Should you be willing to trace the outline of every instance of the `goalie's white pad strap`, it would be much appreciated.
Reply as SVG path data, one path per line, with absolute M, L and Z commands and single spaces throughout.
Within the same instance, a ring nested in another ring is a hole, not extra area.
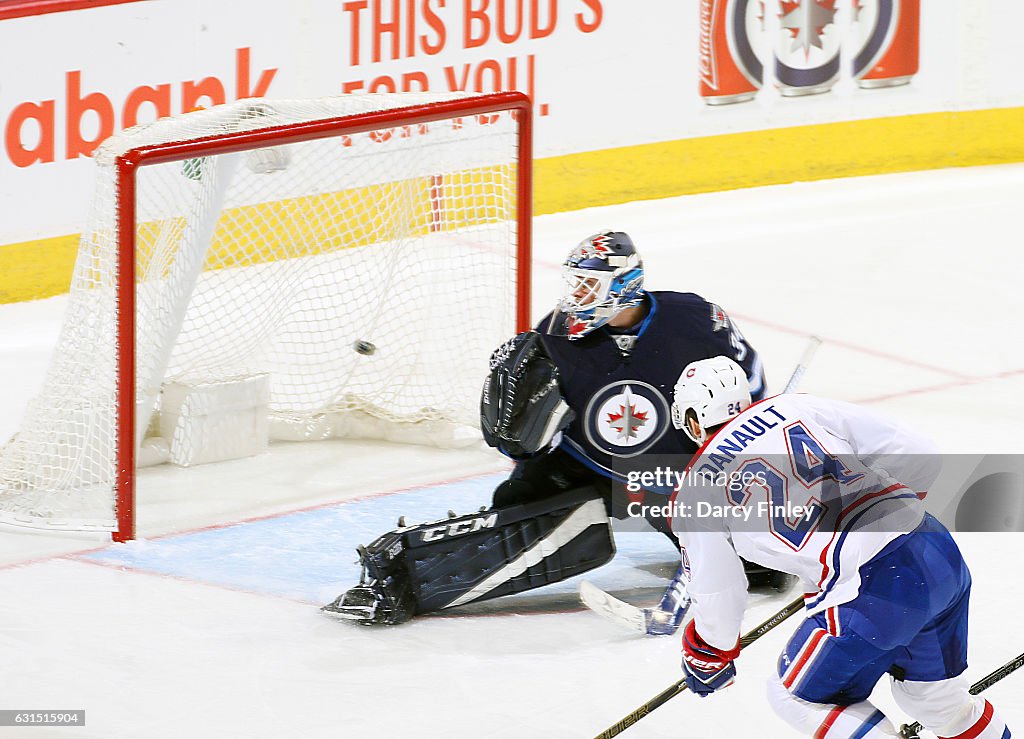
M 570 408 L 564 400 L 560 398 L 556 407 L 551 412 L 547 423 L 541 436 L 542 442 L 541 450 L 549 446 L 556 446 L 552 443 L 554 438 L 562 428 L 569 424 L 562 421 L 570 410 Z
M 592 525 L 602 523 L 608 526 L 608 518 L 604 504 L 600 499 L 591 499 L 579 507 L 557 526 L 533 545 L 475 586 L 444 607 L 454 607 L 476 600 L 511 579 L 526 572 L 528 568 L 536 565 L 556 552 Z

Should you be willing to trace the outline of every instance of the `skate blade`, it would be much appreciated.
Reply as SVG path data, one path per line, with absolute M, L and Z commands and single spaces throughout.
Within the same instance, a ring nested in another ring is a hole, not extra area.
M 352 607 L 338 606 L 337 602 L 322 606 L 319 610 L 326 615 L 340 620 L 351 621 L 363 623 L 371 623 L 374 615 L 374 609 L 370 608 Z

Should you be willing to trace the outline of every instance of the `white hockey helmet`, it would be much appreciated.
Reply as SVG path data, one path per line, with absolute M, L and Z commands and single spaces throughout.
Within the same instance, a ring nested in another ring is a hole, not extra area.
M 690 439 L 700 446 L 708 439 L 707 429 L 720 425 L 743 412 L 751 403 L 748 380 L 742 368 L 733 360 L 723 355 L 693 362 L 684 368 L 675 385 L 671 409 L 672 421 L 675 428 L 683 430 Z M 685 419 L 692 412 L 701 432 L 696 437 Z

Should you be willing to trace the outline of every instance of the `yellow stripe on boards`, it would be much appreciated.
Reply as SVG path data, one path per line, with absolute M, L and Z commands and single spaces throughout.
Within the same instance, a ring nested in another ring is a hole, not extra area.
M 203 267 L 204 271 L 250 266 L 420 236 L 436 231 L 452 230 L 508 220 L 512 217 L 499 190 L 511 180 L 512 166 L 496 166 L 374 185 L 361 188 L 226 209 L 219 217 Z M 163 277 L 185 234 L 185 221 L 177 218 L 140 224 L 137 230 L 136 267 L 138 280 Z
M 952 167 L 984 165 L 1024 161 L 1024 107 L 988 110 L 934 113 L 747 132 L 628 147 L 557 157 L 535 161 L 535 214 L 539 215 L 632 201 L 794 182 Z
M 766 130 L 681 140 L 540 159 L 534 163 L 534 213 L 539 215 L 632 201 L 793 182 L 952 167 L 985 165 L 1024 161 L 1024 107 L 934 113 Z M 62 236 L 0 247 L 0 304 L 42 298 L 68 291 L 78 236 Z M 274 235 L 284 244 L 299 245 L 291 257 L 303 254 L 302 245 L 316 243 L 318 219 L 330 212 L 358 224 L 356 243 L 370 243 L 380 236 L 373 203 L 392 195 L 385 190 L 381 190 L 332 195 L 274 204 L 288 215 L 294 230 L 282 228 Z M 413 223 L 420 229 L 429 223 L 430 183 L 424 180 Z M 488 173 L 466 174 L 470 194 L 463 198 L 486 197 Z M 222 243 L 246 218 L 221 226 L 216 243 Z M 267 260 L 266 254 L 253 250 L 249 264 Z M 215 247 L 208 264 L 217 265 L 221 248 Z M 445 224 L 450 229 L 469 224 L 457 220 Z M 445 194 L 458 191 L 446 185 Z M 495 219 L 507 216 L 494 212 Z
M 509 203 L 506 191 L 515 174 L 513 165 L 497 165 L 430 177 L 418 178 L 332 193 L 228 209 L 220 215 L 204 264 L 204 270 L 242 267 L 358 247 L 413 236 L 502 222 L 513 218 L 515 203 Z M 79 235 L 69 235 L 0 247 L 0 304 L 51 297 L 68 291 L 78 248 Z M 163 278 L 185 232 L 184 218 L 140 223 L 136 235 L 136 268 L 138 280 Z M 97 272 L 89 277 L 97 283 L 101 280 Z
M 452 230 L 508 220 L 514 215 L 505 208 L 507 198 L 496 196 L 496 190 L 509 182 L 513 171 L 511 166 L 496 166 L 445 174 L 436 178 L 418 178 L 343 191 L 227 209 L 221 214 L 205 259 L 203 271 L 249 266 L 425 235 L 432 231 Z M 153 266 L 167 267 L 167 234 L 173 234 L 175 243 L 184 235 L 183 220 L 141 224 L 138 230 L 137 267 L 139 279 L 145 279 Z M 157 255 L 157 260 L 150 264 L 150 253 Z
M 79 235 L 72 234 L 0 246 L 0 304 L 19 302 L 51 297 L 68 291 L 72 272 L 78 248 Z

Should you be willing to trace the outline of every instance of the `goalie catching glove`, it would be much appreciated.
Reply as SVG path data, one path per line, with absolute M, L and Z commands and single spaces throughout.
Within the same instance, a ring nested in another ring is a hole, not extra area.
M 490 372 L 484 384 L 481 400 L 481 429 L 485 442 L 513 459 L 525 459 L 547 449 L 558 432 L 570 424 L 575 416 L 561 395 L 558 369 L 547 355 L 540 335 L 533 331 L 520 333 L 496 349 L 490 359 Z

